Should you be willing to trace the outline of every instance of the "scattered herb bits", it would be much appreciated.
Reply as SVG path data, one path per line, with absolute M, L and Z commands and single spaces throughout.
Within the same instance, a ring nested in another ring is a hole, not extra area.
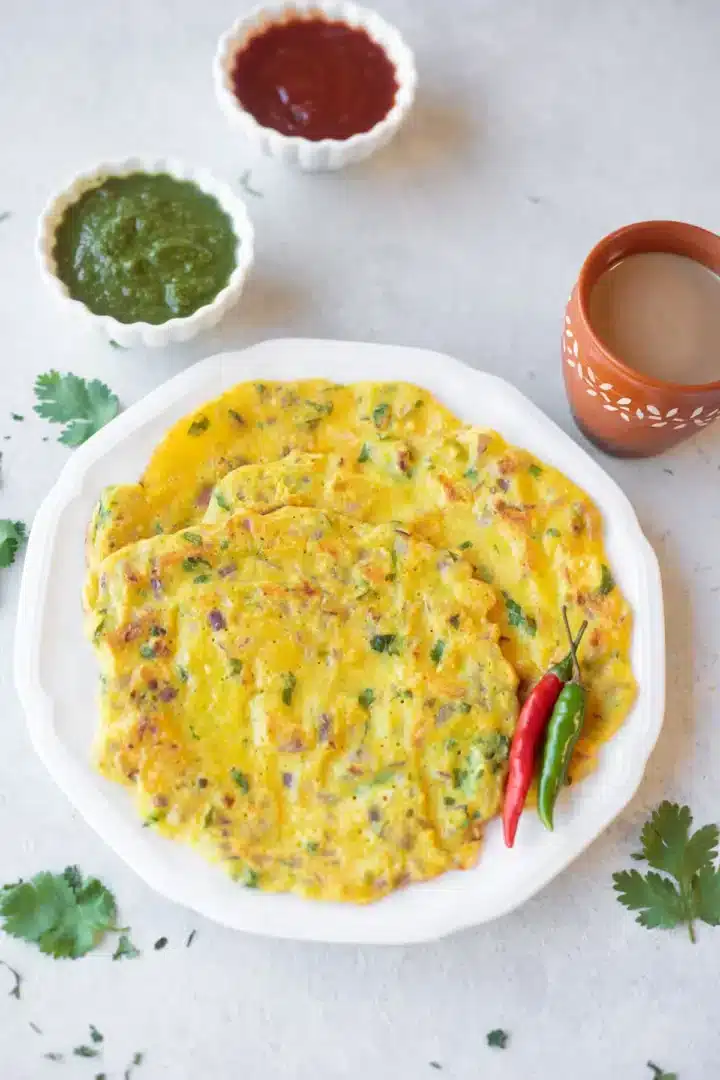
M 22 977 L 17 970 L 10 966 L 7 962 L 0 960 L 0 965 L 6 969 L 11 975 L 14 981 L 13 985 L 8 992 L 8 995 L 19 1000 L 21 999 L 21 995 Z
M 136 958 L 140 955 L 140 951 L 134 945 L 127 934 L 123 933 L 120 937 L 118 944 L 112 958 L 113 960 L 130 959 Z
M 136 1068 L 143 1064 L 144 1058 L 144 1052 L 136 1052 L 133 1057 L 129 1065 L 126 1069 L 123 1075 L 123 1080 L 131 1080 L 133 1074 Z
M 93 1047 L 86 1045 L 79 1045 L 73 1049 L 73 1055 L 84 1058 L 94 1058 L 100 1056 L 100 1051 Z
M 486 1038 L 487 1045 L 490 1047 L 501 1049 L 503 1050 L 507 1048 L 509 1037 L 509 1033 L 502 1029 L 494 1029 L 487 1033 Z

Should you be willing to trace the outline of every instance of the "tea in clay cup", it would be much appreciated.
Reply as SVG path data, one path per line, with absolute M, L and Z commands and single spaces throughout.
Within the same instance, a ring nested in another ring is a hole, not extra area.
M 677 221 L 646 221 L 625 226 L 602 239 L 587 256 L 567 304 L 562 342 L 562 366 L 568 400 L 575 421 L 582 432 L 603 451 L 619 456 L 644 457 L 659 454 L 697 433 L 720 416 L 720 339 L 717 343 L 717 368 L 712 356 L 706 370 L 713 372 L 713 382 L 669 381 L 652 374 L 652 358 L 638 371 L 628 355 L 620 355 L 616 346 L 610 346 L 593 323 L 591 298 L 598 281 L 621 261 L 638 254 L 661 253 L 686 257 L 720 276 L 720 237 L 699 227 Z M 658 297 L 658 313 L 673 314 L 667 292 Z

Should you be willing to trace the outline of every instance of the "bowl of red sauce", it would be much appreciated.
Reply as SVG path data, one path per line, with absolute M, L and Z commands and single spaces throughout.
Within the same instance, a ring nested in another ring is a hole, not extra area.
M 397 30 L 375 13 L 351 3 L 314 3 L 299 0 L 258 8 L 239 19 L 220 39 L 214 62 L 214 79 L 218 102 L 229 120 L 268 154 L 307 171 L 332 170 L 362 160 L 389 142 L 398 130 L 413 103 L 417 78 L 413 54 Z

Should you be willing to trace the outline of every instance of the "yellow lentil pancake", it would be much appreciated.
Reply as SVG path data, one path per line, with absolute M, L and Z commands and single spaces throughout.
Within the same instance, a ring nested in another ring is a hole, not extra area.
M 599 748 L 621 725 L 634 700 L 635 685 L 630 664 L 631 614 L 605 554 L 601 516 L 588 496 L 559 471 L 504 441 L 498 433 L 463 424 L 424 390 L 408 384 L 361 383 L 345 387 L 315 380 L 295 383 L 243 383 L 176 423 L 157 447 L 140 482 L 107 488 L 98 502 L 88 529 L 86 605 L 91 633 L 97 634 L 111 577 L 128 561 L 187 547 L 185 536 L 239 531 L 242 521 L 304 521 L 303 513 L 319 513 L 344 530 L 366 527 L 391 528 L 409 544 L 433 550 L 440 577 L 463 573 L 474 588 L 484 589 L 478 616 L 491 626 L 505 662 L 517 677 L 520 702 L 538 677 L 568 650 L 561 612 L 567 604 L 572 626 L 590 620 L 580 660 L 588 692 L 587 719 L 570 771 L 575 781 L 592 768 Z M 103 770 L 121 780 L 134 771 L 123 763 L 128 741 L 117 736 L 118 717 L 129 704 L 122 695 L 103 705 Z M 439 791 L 448 815 L 461 814 L 468 804 L 462 784 L 467 768 L 455 762 L 448 770 L 450 791 L 432 778 L 428 795 Z M 227 590 L 231 584 L 198 563 L 198 572 L 182 580 L 184 605 L 201 602 L 206 589 Z M 267 885 L 321 896 L 346 884 L 301 885 L 290 876 Z M 497 810 L 498 793 L 485 801 L 480 818 L 465 818 L 465 840 L 475 852 L 477 822 Z M 398 586 L 392 566 L 384 579 L 373 584 L 375 605 L 383 604 Z M 212 663 L 207 671 L 198 670 L 207 700 L 217 692 L 217 672 Z M 183 813 L 179 832 L 197 841 L 196 820 Z M 198 754 L 185 729 L 174 736 L 183 754 Z M 141 598 L 127 594 L 123 618 L 130 624 Z M 284 618 L 286 634 L 302 631 L 294 611 Z M 395 877 L 419 871 L 395 869 L 378 875 L 384 886 Z M 188 689 L 183 689 L 172 712 L 182 718 Z M 212 722 L 226 735 L 227 719 L 214 708 Z M 357 804 L 346 792 L 338 794 L 349 815 Z M 493 758 L 499 786 L 504 775 L 502 763 Z M 129 651 L 125 679 L 139 656 Z M 418 700 L 406 702 L 419 724 Z M 430 694 L 439 710 L 452 703 Z M 508 716 L 511 734 L 515 711 L 514 700 Z M 469 636 L 465 646 L 470 657 L 475 646 Z M 102 630 L 97 644 L 107 652 Z M 375 885 L 364 898 L 380 895 Z M 388 788 L 394 793 L 399 779 L 393 778 Z M 431 832 L 436 818 L 425 816 Z M 397 634 L 381 628 L 378 636 Z
M 167 834 L 199 845 L 220 858 L 246 884 L 313 897 L 360 902 L 375 899 L 400 885 L 475 863 L 482 822 L 496 813 L 501 801 L 508 750 L 516 716 L 516 675 L 498 647 L 499 628 L 486 617 L 496 600 L 492 589 L 474 577 L 471 569 L 391 524 L 369 525 L 319 510 L 287 507 L 265 515 L 250 513 L 137 543 L 105 559 L 96 606 L 88 618 L 102 668 L 102 723 L 96 758 L 104 775 L 132 787 L 143 817 Z

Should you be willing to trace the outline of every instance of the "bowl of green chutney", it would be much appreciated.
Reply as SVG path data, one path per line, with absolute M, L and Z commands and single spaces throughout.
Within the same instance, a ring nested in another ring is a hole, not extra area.
M 37 247 L 42 273 L 56 294 L 78 314 L 95 322 L 110 338 L 122 346 L 160 346 L 185 341 L 216 324 L 238 300 L 253 260 L 254 231 L 244 203 L 228 186 L 216 180 L 208 171 L 192 169 L 175 161 L 130 159 L 120 163 L 104 164 L 77 177 L 69 187 L 49 203 L 40 219 Z

